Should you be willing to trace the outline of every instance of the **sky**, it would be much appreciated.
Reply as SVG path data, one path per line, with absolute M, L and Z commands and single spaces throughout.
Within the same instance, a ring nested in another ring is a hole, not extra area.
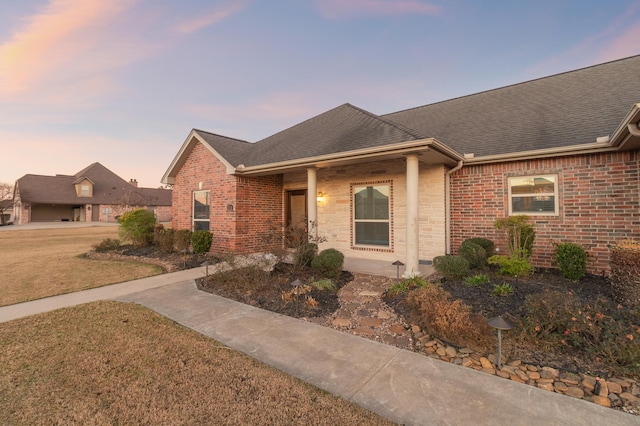
M 192 128 L 254 142 L 347 102 L 379 115 L 428 104 L 640 54 L 640 0 L 547 0 L 525 1 L 501 0 L 222 0 L 3 0 L 0 4 L 0 182 L 12 184 L 25 174 L 72 175 L 97 161 L 126 180 L 137 178 L 140 186 L 156 188 Z

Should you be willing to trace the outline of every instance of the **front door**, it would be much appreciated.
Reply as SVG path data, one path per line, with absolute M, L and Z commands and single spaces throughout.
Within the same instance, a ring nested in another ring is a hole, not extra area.
M 298 245 L 301 238 L 307 239 L 307 190 L 295 190 L 287 192 L 287 222 L 286 226 L 287 234 L 287 243 L 288 247 L 293 247 Z

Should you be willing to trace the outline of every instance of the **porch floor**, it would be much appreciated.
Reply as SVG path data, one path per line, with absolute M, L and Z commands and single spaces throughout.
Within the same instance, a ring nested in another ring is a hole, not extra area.
M 398 271 L 397 267 L 390 262 L 370 259 L 350 257 L 345 256 L 343 268 L 348 271 L 395 278 L 397 277 Z M 427 276 L 434 272 L 433 265 L 428 265 L 420 264 L 419 269 L 422 276 Z M 402 278 L 405 268 L 404 266 L 400 266 L 399 271 L 400 278 Z

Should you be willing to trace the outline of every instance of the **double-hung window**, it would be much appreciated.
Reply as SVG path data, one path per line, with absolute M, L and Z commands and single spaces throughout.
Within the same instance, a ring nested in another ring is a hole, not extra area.
M 375 185 L 355 185 L 353 188 L 353 207 L 354 229 L 354 239 L 355 245 L 362 245 L 382 247 L 390 247 L 390 184 L 377 184 Z
M 210 231 L 210 191 L 207 190 L 193 191 L 193 231 L 202 230 Z
M 558 175 L 543 175 L 512 177 L 508 178 L 509 200 L 509 214 L 516 215 L 522 214 L 527 215 L 558 215 Z

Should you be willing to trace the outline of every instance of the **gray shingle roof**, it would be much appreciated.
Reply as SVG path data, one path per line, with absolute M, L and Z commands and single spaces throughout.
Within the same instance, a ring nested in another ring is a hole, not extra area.
M 136 188 L 99 163 L 94 163 L 72 176 L 61 175 L 51 176 L 28 174 L 18 179 L 17 183 L 21 199 L 25 202 L 51 204 L 119 204 L 125 197 L 131 200 L 144 200 L 150 205 L 171 205 L 171 191 L 163 189 L 141 188 Z M 88 178 L 94 183 L 93 192 L 93 197 L 78 197 L 75 188 L 75 183 L 84 178 Z
M 421 133 L 437 139 L 460 153 L 473 153 L 477 156 L 493 155 L 541 149 L 570 146 L 595 142 L 597 137 L 612 135 L 634 103 L 640 102 L 640 55 L 607 63 L 437 103 L 384 115 L 381 117 L 400 123 Z
M 378 116 L 349 104 L 342 105 L 259 141 L 252 143 L 199 130 L 193 130 L 234 167 L 243 164 L 248 167 L 298 160 L 356 150 L 380 147 L 433 137 L 459 154 L 472 153 L 477 157 L 574 146 L 596 142 L 596 138 L 613 134 L 633 105 L 640 102 L 640 55 L 428 105 Z M 168 170 L 169 174 L 175 173 L 182 163 L 178 161 Z
M 249 154 L 250 150 L 254 144 L 248 142 L 243 140 L 228 137 L 196 129 L 193 129 L 196 133 L 231 164 L 235 166 L 243 163 Z
M 269 137 L 257 142 L 248 153 L 240 162 L 248 166 L 267 164 L 296 159 L 313 157 L 373 147 L 384 146 L 406 141 L 424 139 L 422 135 L 399 124 L 391 122 L 366 111 L 349 104 L 344 104 Z

